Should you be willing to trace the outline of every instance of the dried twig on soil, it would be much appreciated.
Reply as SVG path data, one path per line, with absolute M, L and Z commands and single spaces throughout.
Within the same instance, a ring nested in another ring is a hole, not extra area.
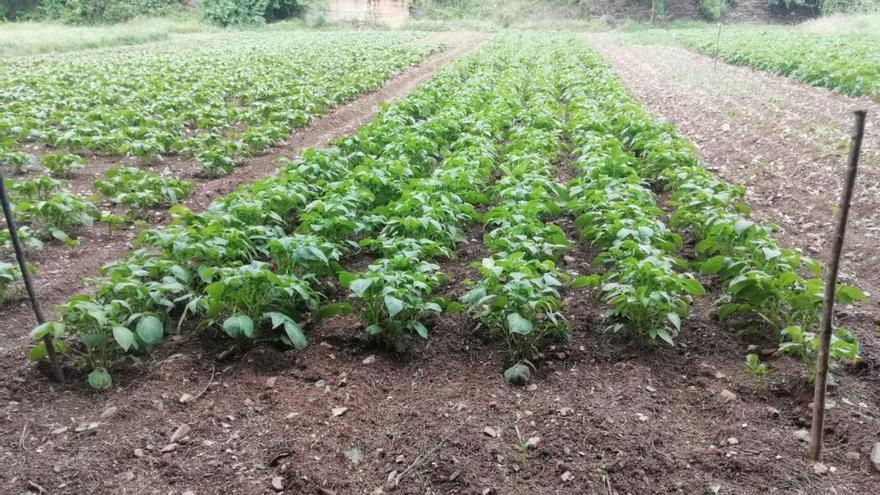
M 193 401 L 198 399 L 199 398 L 204 394 L 213 382 L 213 381 L 215 374 L 216 369 L 213 365 L 212 368 L 211 375 L 208 381 L 205 385 L 203 389 L 192 399 Z
M 448 433 L 435 445 L 429 450 L 417 456 L 412 463 L 395 478 L 395 484 L 399 484 L 402 479 L 410 472 L 417 467 L 428 462 L 440 448 L 442 448 L 449 439 L 454 433 L 458 432 L 462 425 L 461 424 Z

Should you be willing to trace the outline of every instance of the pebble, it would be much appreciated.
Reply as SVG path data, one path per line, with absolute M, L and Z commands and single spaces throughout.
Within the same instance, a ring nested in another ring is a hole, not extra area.
M 171 443 L 175 443 L 183 439 L 189 435 L 191 431 L 191 427 L 187 424 L 184 423 L 176 429 L 174 433 L 171 436 L 169 440 Z
M 109 407 L 103 411 L 100 417 L 101 420 L 107 419 L 113 416 L 118 412 L 118 408 L 116 407 Z
M 484 434 L 492 438 L 497 438 L 499 434 L 497 430 L 491 427 L 487 426 L 486 426 L 483 431 Z
M 266 379 L 265 386 L 266 388 L 270 389 L 274 388 L 278 378 L 277 376 L 273 376 Z
M 63 433 L 67 432 L 69 429 L 69 427 L 65 426 L 54 429 L 51 433 L 54 435 L 62 434 Z
M 135 450 L 134 448 L 133 455 L 137 458 L 144 458 L 145 456 L 145 452 L 144 450 L 140 448 L 136 448 Z
M 846 459 L 852 461 L 859 461 L 861 457 L 860 453 L 851 451 L 846 453 L 845 456 Z
M 569 471 L 564 471 L 560 477 L 564 482 L 568 482 L 574 479 L 574 475 Z
M 880 442 L 876 442 L 871 452 L 870 459 L 874 466 L 877 471 L 880 471 Z
M 178 401 L 178 402 L 182 404 L 186 404 L 191 402 L 196 399 L 195 398 L 192 394 L 187 393 L 183 393 L 185 394 L 182 394 Z
M 825 464 L 821 463 L 815 463 L 812 467 L 814 474 L 819 475 L 824 475 L 828 474 L 829 470 L 829 469 Z
M 162 454 L 163 453 L 169 453 L 174 451 L 177 449 L 178 445 L 177 443 L 170 443 L 166 445 L 161 449 Z
M 637 413 L 636 416 L 638 420 L 644 422 L 648 421 L 649 417 L 646 415 L 641 413 Z
M 282 477 L 278 476 L 276 476 L 272 478 L 271 483 L 272 488 L 277 491 L 283 491 L 284 487 L 283 485 L 283 481 Z
M 528 391 L 536 391 L 538 388 L 537 384 L 531 384 L 526 387 L 527 392 Z
M 534 436 L 536 437 L 531 437 L 527 440 L 526 444 L 526 448 L 529 449 L 535 449 L 540 442 L 542 437 L 538 436 Z
M 720 398 L 722 402 L 726 403 L 731 402 L 737 400 L 737 398 L 736 394 L 726 389 L 723 389 L 719 394 L 719 398 Z
M 362 364 L 367 365 L 373 364 L 376 360 L 376 359 L 375 355 L 371 355 L 367 357 L 362 361 Z
M 731 437 L 726 440 L 729 445 L 736 445 L 739 443 L 738 439 L 734 437 Z
M 653 393 L 657 391 L 657 389 L 649 385 L 645 387 L 648 392 Z
M 559 410 L 559 414 L 563 416 L 568 416 L 572 414 L 573 413 L 573 409 L 569 407 L 564 407 Z
M 799 429 L 793 433 L 793 436 L 797 439 L 803 442 L 808 442 L 810 438 L 810 432 L 806 429 Z

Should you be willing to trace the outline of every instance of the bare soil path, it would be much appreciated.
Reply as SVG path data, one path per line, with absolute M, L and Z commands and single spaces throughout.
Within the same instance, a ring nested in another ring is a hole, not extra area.
M 398 75 L 388 80 L 381 88 L 331 110 L 294 133 L 284 144 L 250 160 L 227 176 L 206 180 L 198 177 L 202 167 L 195 162 L 172 158 L 157 167 L 169 167 L 176 177 L 193 180 L 196 185 L 185 205 L 195 211 L 203 210 L 216 198 L 232 192 L 239 185 L 253 182 L 277 170 L 279 158 L 293 159 L 305 148 L 325 146 L 334 139 L 350 133 L 374 118 L 380 102 L 392 102 L 404 96 L 430 77 L 436 70 L 463 54 L 474 49 L 488 37 L 481 33 L 442 32 L 429 34 L 412 43 L 443 43 L 447 48 L 426 58 L 421 64 L 407 68 Z M 48 310 L 85 288 L 84 278 L 97 276 L 98 269 L 107 262 L 124 257 L 137 233 L 133 230 L 109 232 L 102 224 L 80 232 L 80 244 L 74 248 L 49 243 L 42 251 L 30 253 L 28 258 L 37 268 L 35 284 L 44 306 Z M 24 337 L 36 322 L 26 300 L 21 293 L 19 301 L 11 301 L 0 307 L 0 335 L 7 337 Z M 121 160 L 117 158 L 99 155 L 91 157 L 87 168 L 72 181 L 72 189 L 85 193 L 90 192 L 92 182 Z M 165 212 L 156 212 L 148 220 L 152 228 L 171 219 Z M 11 344 L 8 340 L 0 345 L 0 352 Z

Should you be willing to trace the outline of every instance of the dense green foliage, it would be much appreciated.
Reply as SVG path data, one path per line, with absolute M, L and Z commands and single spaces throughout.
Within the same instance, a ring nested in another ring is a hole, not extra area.
M 312 2 L 305 0 L 199 0 L 198 5 L 200 16 L 205 23 L 222 27 L 235 26 L 250 26 L 262 24 L 268 21 L 275 21 L 301 15 Z
M 32 16 L 72 24 L 116 23 L 128 20 L 137 16 L 152 15 L 164 15 L 179 7 L 179 0 L 42 0 L 37 10 Z
M 880 99 L 880 52 L 877 48 L 880 38 L 876 36 L 851 35 L 834 36 L 783 27 L 741 25 L 725 27 L 722 32 L 719 55 L 721 59 L 734 64 L 748 66 L 792 77 L 813 85 L 826 87 L 845 94 Z M 711 55 L 715 54 L 717 30 L 711 28 L 662 32 L 660 36 L 672 38 L 698 51 Z
M 383 81 L 437 49 L 436 45 L 404 43 L 414 37 L 407 33 L 300 33 L 279 32 L 216 36 L 182 48 L 177 44 L 163 44 L 137 50 L 137 63 L 132 63 L 133 50 L 121 50 L 9 60 L 0 76 L 0 143 L 7 143 L 0 160 L 19 168 L 27 165 L 14 149 L 15 143 L 42 142 L 62 151 L 96 150 L 112 154 L 135 156 L 148 163 L 161 156 L 180 154 L 200 160 L 207 174 L 227 174 L 237 163 L 282 141 L 294 130 L 331 107 L 381 85 Z
M 112 202 L 126 207 L 134 211 L 152 208 L 167 207 L 178 203 L 187 197 L 194 184 L 173 177 L 167 171 L 160 174 L 144 171 L 134 167 L 115 166 L 108 171 L 105 176 L 94 183 L 96 189 L 106 196 L 110 198 Z
M 490 337 L 502 342 L 511 364 L 510 381 L 528 381 L 530 360 L 550 343 L 567 340 L 570 329 L 563 310 L 566 292 L 592 286 L 607 305 L 606 327 L 651 343 L 671 343 L 683 329 L 692 302 L 706 293 L 694 273 L 699 270 L 720 295 L 718 314 L 729 325 L 758 332 L 780 344 L 780 352 L 800 357 L 812 378 L 822 289 L 816 263 L 795 250 L 779 248 L 769 227 L 749 220 L 740 191 L 699 166 L 690 146 L 670 126 L 655 121 L 622 86 L 607 65 L 576 36 L 507 34 L 473 54 L 462 57 L 399 102 L 383 108 L 373 122 L 324 150 L 308 150 L 277 173 L 216 201 L 202 214 L 178 206 L 173 207 L 174 224 L 143 233 L 129 259 L 105 265 L 94 292 L 69 299 L 59 310 L 60 320 L 34 328 L 33 360 L 46 355 L 39 338 L 49 333 L 62 339 L 58 352 L 70 350 L 90 369 L 89 383 L 98 389 L 111 385 L 110 369 L 155 347 L 169 333 L 204 330 L 242 345 L 268 340 L 299 349 L 306 346 L 309 326 L 324 316 L 357 313 L 369 338 L 395 347 L 407 338 L 426 339 L 441 313 L 463 310 Z M 456 301 L 437 296 L 444 288 L 443 260 L 453 256 L 470 223 L 482 222 L 487 255 L 474 266 L 468 290 Z M 596 253 L 594 274 L 574 273 L 556 263 L 576 240 L 566 238 L 562 217 Z M 859 346 L 846 330 L 837 328 L 832 359 L 857 360 Z M 690 263 L 682 259 L 682 231 L 697 238 Z M 671 213 L 666 223 L 654 191 L 668 188 Z M 843 304 L 863 298 L 861 292 L 841 285 L 836 293 Z M 372 261 L 355 273 L 343 270 L 358 255 Z M 32 184 L 32 194 L 52 195 L 56 184 Z M 575 174 L 566 184 L 558 177 Z
M 705 17 L 710 20 L 717 20 L 726 12 L 729 7 L 728 0 L 699 0 L 700 10 Z

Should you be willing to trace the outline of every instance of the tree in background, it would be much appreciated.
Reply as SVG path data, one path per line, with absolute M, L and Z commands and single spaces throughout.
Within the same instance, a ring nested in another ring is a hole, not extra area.
M 198 0 L 198 7 L 200 16 L 205 23 L 222 27 L 235 26 L 250 26 L 300 16 L 310 7 L 317 3 L 314 0 Z

